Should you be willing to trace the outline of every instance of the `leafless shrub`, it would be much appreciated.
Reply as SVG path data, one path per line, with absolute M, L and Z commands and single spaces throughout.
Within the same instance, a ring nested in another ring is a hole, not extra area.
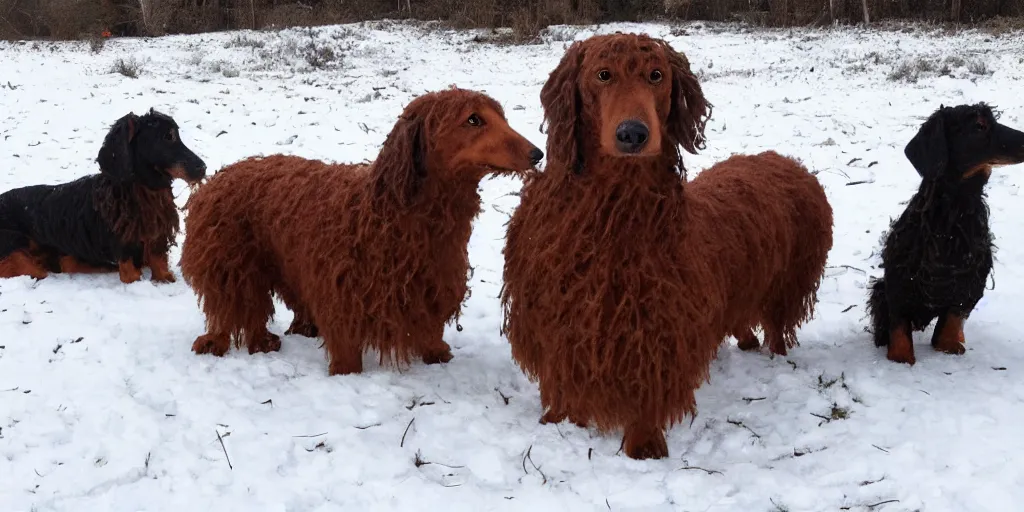
M 263 48 L 265 45 L 264 41 L 242 34 L 238 34 L 224 44 L 224 48 Z
M 222 74 L 224 77 L 231 78 L 239 77 L 240 73 L 239 70 L 230 63 L 222 60 L 218 60 L 209 63 L 208 68 L 210 72 Z
M 331 66 L 338 60 L 338 56 L 331 47 L 317 41 L 311 39 L 301 50 L 307 64 L 314 69 L 323 69 Z
M 106 39 L 102 37 L 92 36 L 88 38 L 88 43 L 90 51 L 95 54 L 101 52 L 105 45 Z
M 978 75 L 986 75 L 991 74 L 986 62 L 980 58 L 975 57 L 967 58 L 959 56 L 948 56 L 941 58 L 934 58 L 919 56 L 915 58 L 903 61 L 893 68 L 887 77 L 890 81 L 916 83 L 920 78 L 931 75 L 940 76 L 955 76 L 957 71 L 961 71 L 961 78 L 963 74 L 961 70 L 966 70 L 967 74 Z
M 120 74 L 125 77 L 137 79 L 142 70 L 142 63 L 133 58 L 118 58 L 114 63 L 110 72 Z

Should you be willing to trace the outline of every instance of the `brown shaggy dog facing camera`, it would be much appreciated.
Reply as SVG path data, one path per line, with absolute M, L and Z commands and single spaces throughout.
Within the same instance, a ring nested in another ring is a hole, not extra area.
M 368 165 L 331 165 L 318 161 L 283 155 L 247 159 L 224 168 L 190 197 L 181 260 L 182 274 L 198 295 L 206 316 L 207 332 L 194 341 L 193 352 L 224 355 L 234 339 L 236 346 L 246 345 L 250 353 L 280 350 L 281 340 L 266 327 L 274 311 L 272 295 L 277 295 L 296 315 L 288 332 L 323 337 L 331 375 L 362 372 L 362 356 L 367 347 L 379 350 L 381 359 L 407 364 L 415 355 L 428 364 L 450 361 L 450 347 L 442 338 L 445 324 L 457 318 L 467 289 L 468 247 L 472 221 L 480 210 L 479 181 L 489 174 L 515 174 L 531 169 L 544 154 L 508 125 L 501 106 L 487 95 L 467 90 L 451 89 L 423 95 L 410 102 L 389 134 L 375 162 Z
M 526 176 L 520 204 L 510 221 L 505 250 L 504 290 L 505 329 L 514 357 L 528 376 L 539 381 L 544 423 L 568 419 L 580 426 L 592 424 L 602 431 L 624 428 L 623 451 L 631 458 L 660 458 L 669 455 L 663 430 L 696 411 L 694 392 L 709 376 L 709 366 L 725 336 L 736 333 L 747 350 L 760 345 L 751 329 L 761 324 L 769 350 L 782 355 L 796 342 L 795 330 L 811 313 L 832 241 L 832 211 L 821 185 L 800 163 L 774 152 L 732 157 L 708 169 L 687 184 L 679 146 L 694 154 L 704 146 L 704 127 L 711 110 L 686 58 L 663 41 L 642 35 L 616 34 L 595 37 L 572 44 L 542 89 L 541 100 L 549 127 L 546 171 Z

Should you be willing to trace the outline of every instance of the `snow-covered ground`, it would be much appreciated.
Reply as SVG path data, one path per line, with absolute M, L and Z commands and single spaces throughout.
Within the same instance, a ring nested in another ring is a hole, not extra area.
M 1013 511 L 1024 498 L 1024 327 L 1017 323 L 1024 300 L 1024 209 L 1018 199 L 1024 166 L 998 169 L 988 190 L 998 248 L 994 283 L 966 327 L 968 353 L 963 358 L 934 353 L 919 334 L 917 366 L 890 364 L 864 333 L 864 284 L 876 271 L 878 238 L 917 186 L 917 176 L 901 152 L 923 119 L 941 104 L 987 101 L 1003 109 L 1002 123 L 1024 128 L 1024 38 L 970 33 L 950 36 L 922 31 L 758 31 L 699 25 L 606 25 L 598 31 L 631 30 L 664 37 L 688 55 L 715 107 L 706 152 L 686 158 L 691 176 L 732 153 L 775 149 L 798 157 L 817 171 L 835 209 L 835 242 L 815 319 L 799 332 L 802 344 L 783 359 L 745 353 L 726 343 L 698 397 L 699 416 L 668 431 L 671 459 L 637 462 L 618 454 L 619 435 L 602 436 L 564 424 L 541 426 L 537 388 L 519 372 L 499 331 L 503 225 L 516 203 L 514 178 L 483 183 L 484 206 L 471 240 L 472 290 L 461 325 L 445 333 L 456 357 L 448 365 L 382 369 L 370 353 L 362 376 L 329 377 L 318 340 L 286 336 L 281 353 L 196 357 L 189 349 L 204 323 L 187 285 L 121 284 L 115 275 L 0 280 L 0 510 L 135 511 L 529 510 L 762 511 L 850 510 Z M 476 43 L 474 34 L 387 23 L 316 29 L 113 40 L 96 54 L 84 43 L 0 43 L 0 189 L 66 181 L 97 170 L 93 160 L 109 124 L 128 112 L 156 108 L 176 117 L 186 142 L 214 169 L 246 156 L 282 152 L 339 161 L 372 159 L 402 106 L 418 94 L 453 84 L 486 91 L 505 105 L 512 126 L 543 148 L 539 89 L 568 43 L 593 33 L 593 28 L 562 28 L 548 32 L 542 45 L 510 46 Z M 137 80 L 109 72 L 116 59 L 135 60 L 143 68 Z M 292 315 L 282 307 L 272 329 L 282 333 Z M 179 205 L 188 192 L 178 184 Z

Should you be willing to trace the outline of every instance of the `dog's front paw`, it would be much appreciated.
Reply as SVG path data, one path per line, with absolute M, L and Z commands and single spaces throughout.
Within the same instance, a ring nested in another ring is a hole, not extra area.
M 280 337 L 272 333 L 267 332 L 261 336 L 258 336 L 249 343 L 248 348 L 250 354 L 275 352 L 280 350 L 281 346 L 281 342 Z
M 195 354 L 209 354 L 220 357 L 226 354 L 230 347 L 230 338 L 227 336 L 208 334 L 204 334 L 196 339 L 193 344 L 192 349 Z
M 566 419 L 567 415 L 563 412 L 559 411 L 549 410 L 540 418 L 539 423 L 543 425 L 550 424 L 556 424 L 561 422 Z
M 429 365 L 434 364 L 447 363 L 454 359 L 449 346 L 445 341 L 441 341 L 422 351 L 422 359 L 423 363 Z
M 294 321 L 285 332 L 286 335 L 299 335 L 311 338 L 316 338 L 319 333 L 318 327 L 313 322 L 306 322 Z
M 625 429 L 623 440 L 623 450 L 628 457 L 639 460 L 650 459 L 659 459 L 668 457 L 669 453 L 666 440 L 662 431 L 659 429 L 648 426 L 638 426 L 634 425 Z
M 119 277 L 122 283 L 129 284 L 139 281 L 142 276 L 141 270 L 129 261 L 130 262 L 120 262 L 118 269 Z
M 963 355 L 966 351 L 966 347 L 961 343 L 957 342 L 955 343 L 951 343 L 941 346 L 934 346 L 935 350 L 941 352 L 954 355 Z
M 168 272 L 166 273 L 154 273 L 151 280 L 158 283 L 167 283 L 167 284 L 176 282 L 176 278 L 174 274 Z
M 887 359 L 893 362 L 912 365 L 913 366 L 916 362 L 916 358 L 912 348 L 909 351 L 898 348 L 894 350 L 894 345 L 890 344 L 887 354 Z

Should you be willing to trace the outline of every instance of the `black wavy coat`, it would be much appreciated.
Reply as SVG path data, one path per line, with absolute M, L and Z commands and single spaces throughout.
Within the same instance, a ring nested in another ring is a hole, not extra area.
M 922 178 L 919 188 L 883 239 L 882 261 L 883 277 L 871 282 L 868 306 L 875 346 L 889 346 L 889 360 L 914 364 L 911 332 L 923 330 L 937 318 L 932 344 L 939 351 L 963 354 L 963 323 L 983 296 L 993 264 L 994 242 L 989 226 L 989 211 L 984 190 L 993 166 L 1024 162 L 1024 133 L 999 124 L 989 106 L 978 104 L 941 108 L 931 115 L 905 149 L 905 154 Z
M 123 281 L 130 282 L 138 279 L 138 273 L 143 266 L 153 266 L 155 280 L 172 281 L 173 277 L 166 268 L 166 254 L 179 229 L 178 214 L 171 191 L 171 183 L 176 177 L 195 182 L 205 176 L 205 163 L 180 141 L 177 124 L 170 117 L 152 110 L 143 116 L 127 115 L 117 121 L 106 136 L 96 159 L 102 172 L 59 185 L 32 185 L 0 193 L 0 278 L 26 274 L 40 279 L 50 272 L 98 272 L 119 270 Z

